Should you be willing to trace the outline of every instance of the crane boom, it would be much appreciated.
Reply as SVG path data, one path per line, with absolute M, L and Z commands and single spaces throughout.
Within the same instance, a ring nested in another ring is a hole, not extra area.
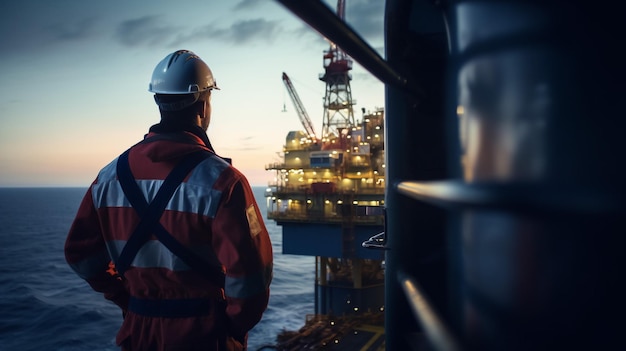
M 290 79 L 287 74 L 283 72 L 282 78 L 285 85 L 289 93 L 295 108 L 302 124 L 306 132 L 309 137 L 315 140 L 317 139 L 313 126 L 309 117 Z

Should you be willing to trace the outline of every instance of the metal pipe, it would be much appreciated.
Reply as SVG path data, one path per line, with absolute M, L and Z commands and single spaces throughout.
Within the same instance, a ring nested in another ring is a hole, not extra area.
M 412 278 L 402 271 L 398 271 L 397 275 L 398 281 L 402 287 L 406 295 L 413 313 L 415 317 L 420 323 L 424 329 L 427 338 L 435 349 L 441 351 L 457 351 L 461 350 L 454 338 L 435 311 L 418 285 Z

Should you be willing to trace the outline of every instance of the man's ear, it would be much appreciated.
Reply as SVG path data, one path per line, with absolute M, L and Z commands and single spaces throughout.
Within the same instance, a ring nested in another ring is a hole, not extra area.
M 204 116 L 204 111 L 206 106 L 206 102 L 204 101 L 199 101 L 196 103 L 196 107 L 195 111 L 202 119 Z

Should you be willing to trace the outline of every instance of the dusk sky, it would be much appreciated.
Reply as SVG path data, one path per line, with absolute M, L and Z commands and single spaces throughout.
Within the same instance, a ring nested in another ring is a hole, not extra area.
M 0 13 L 0 186 L 89 186 L 101 168 L 143 137 L 150 125 L 159 121 L 158 109 L 147 89 L 154 66 L 170 52 L 180 49 L 192 50 L 206 61 L 212 70 L 220 89 L 212 95 L 212 120 L 208 135 L 218 154 L 233 159 L 233 165 L 245 174 L 252 185 L 266 185 L 273 180 L 273 173 L 264 169 L 265 165 L 277 161 L 288 131 L 303 129 L 281 78 L 283 70 L 289 75 L 317 131 L 321 131 L 322 123 L 324 83 L 317 78 L 323 72 L 322 53 L 330 47 L 325 39 L 274 0 L 204 1 L 135 1 L 22 0 L 2 3 Z M 383 2 L 378 0 L 346 0 L 346 21 L 383 56 Z M 384 85 L 355 63 L 352 73 L 352 96 L 356 100 L 355 119 L 361 119 L 361 108 L 372 110 L 384 106 Z M 334 11 L 337 1 L 324 0 Z

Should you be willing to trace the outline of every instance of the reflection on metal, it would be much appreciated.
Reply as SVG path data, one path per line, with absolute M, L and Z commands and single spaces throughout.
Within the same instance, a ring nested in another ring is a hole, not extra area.
M 386 240 L 385 231 L 380 233 L 373 236 L 368 240 L 362 243 L 362 247 L 370 249 L 379 249 L 386 250 L 391 249 L 386 246 Z
M 424 329 L 427 338 L 436 351 L 459 351 L 460 349 L 455 339 L 444 324 L 440 317 L 436 313 L 424 294 L 419 287 L 415 280 L 410 277 L 402 271 L 398 271 L 398 281 L 402 287 L 409 301 L 413 313 Z
M 545 185 L 534 183 L 523 183 L 519 184 L 511 183 L 468 184 L 460 181 L 433 181 L 427 182 L 405 181 L 398 184 L 397 188 L 399 192 L 412 198 L 449 207 L 479 207 L 506 210 L 517 210 L 525 212 L 538 212 L 536 211 L 597 214 L 617 213 L 624 210 L 623 202 L 619 199 L 619 194 L 607 194 L 592 189 L 570 188 L 563 186 Z

